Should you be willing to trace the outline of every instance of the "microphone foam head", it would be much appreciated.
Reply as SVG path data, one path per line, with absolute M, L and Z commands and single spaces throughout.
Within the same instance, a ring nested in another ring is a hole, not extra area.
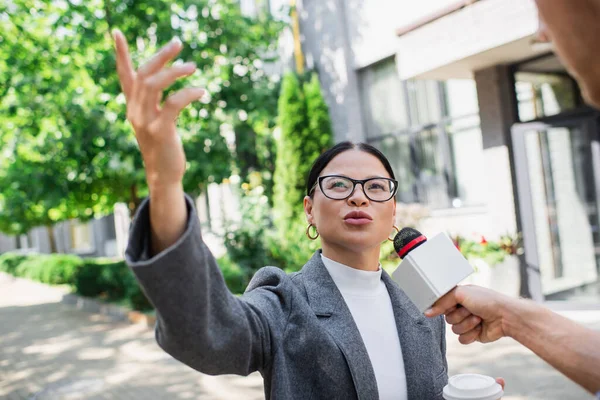
M 400 230 L 396 235 L 394 239 L 394 247 L 397 253 L 400 253 L 404 251 L 406 246 L 415 240 L 419 238 L 424 237 L 422 233 L 415 229 L 407 227 Z

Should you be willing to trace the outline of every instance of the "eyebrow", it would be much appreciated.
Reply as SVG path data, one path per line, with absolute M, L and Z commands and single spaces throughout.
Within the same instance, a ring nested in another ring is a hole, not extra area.
M 371 175 L 367 177 L 361 180 L 373 179 L 378 178 L 389 179 L 393 179 L 388 177 L 376 175 Z M 345 174 L 331 173 L 333 174 L 321 175 L 324 176 L 339 176 L 348 178 L 352 179 L 356 179 Z

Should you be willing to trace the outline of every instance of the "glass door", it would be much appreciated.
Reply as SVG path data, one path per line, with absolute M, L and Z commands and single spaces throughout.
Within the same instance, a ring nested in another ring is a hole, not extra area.
M 516 125 L 513 129 L 513 144 L 522 227 L 531 288 L 542 298 L 550 300 L 569 300 L 599 303 L 600 299 L 599 267 L 600 263 L 600 191 L 600 144 L 598 140 L 598 125 L 595 119 L 589 118 L 551 123 L 533 123 Z

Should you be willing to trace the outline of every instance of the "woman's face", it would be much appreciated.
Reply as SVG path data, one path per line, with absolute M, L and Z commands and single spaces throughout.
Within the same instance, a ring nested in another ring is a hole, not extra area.
M 342 200 L 333 200 L 325 196 L 318 185 L 314 190 L 313 198 L 305 197 L 304 202 L 305 211 L 309 223 L 314 224 L 320 234 L 323 247 L 337 248 L 353 252 L 360 252 L 377 247 L 392 234 L 396 206 L 394 199 L 382 203 L 369 200 L 365 195 L 361 184 L 357 184 L 354 191 L 349 198 Z M 391 178 L 380 160 L 369 153 L 358 150 L 349 150 L 335 156 L 319 175 L 339 175 L 359 180 L 377 177 Z M 356 219 L 349 213 L 358 211 L 365 213 L 364 218 Z

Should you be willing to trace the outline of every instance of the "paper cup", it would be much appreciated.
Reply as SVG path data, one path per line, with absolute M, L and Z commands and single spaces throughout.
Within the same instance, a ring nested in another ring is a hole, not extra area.
M 450 377 L 448 384 L 443 390 L 443 396 L 445 400 L 497 400 L 501 399 L 504 393 L 502 387 L 492 377 L 476 374 L 463 374 Z

